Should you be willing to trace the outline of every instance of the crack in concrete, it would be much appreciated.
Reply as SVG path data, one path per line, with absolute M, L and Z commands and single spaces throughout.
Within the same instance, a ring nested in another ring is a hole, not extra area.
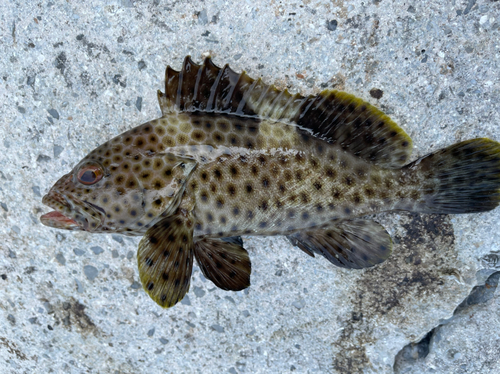
M 475 286 L 470 293 L 457 307 L 453 313 L 453 316 L 448 319 L 444 320 L 438 325 L 429 331 L 420 341 L 410 343 L 401 349 L 396 356 L 393 367 L 394 373 L 400 373 L 403 366 L 411 365 L 426 358 L 432 349 L 433 339 L 434 336 L 441 327 L 451 322 L 459 312 L 463 311 L 476 305 L 485 303 L 493 298 L 499 282 L 500 276 L 500 271 L 496 271 L 489 275 L 484 284 Z

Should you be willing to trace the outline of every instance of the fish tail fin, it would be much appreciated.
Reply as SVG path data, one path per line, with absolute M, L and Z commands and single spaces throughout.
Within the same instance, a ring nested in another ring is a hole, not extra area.
M 485 212 L 493 209 L 499 205 L 500 201 L 500 143 L 484 138 L 478 138 L 455 144 L 424 157 L 408 165 L 404 169 L 412 170 L 422 183 L 419 188 L 421 195 L 415 210 L 420 212 L 452 214 Z

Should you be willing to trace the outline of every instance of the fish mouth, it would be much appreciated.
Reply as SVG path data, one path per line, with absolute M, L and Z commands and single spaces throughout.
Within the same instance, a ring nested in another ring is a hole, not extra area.
M 56 210 L 45 214 L 40 217 L 41 223 L 47 226 L 59 229 L 87 231 L 95 231 L 101 226 L 102 222 L 100 218 L 102 212 L 98 211 L 93 204 L 74 199 L 71 200 L 64 195 L 54 191 L 51 191 L 41 199 L 43 204 Z

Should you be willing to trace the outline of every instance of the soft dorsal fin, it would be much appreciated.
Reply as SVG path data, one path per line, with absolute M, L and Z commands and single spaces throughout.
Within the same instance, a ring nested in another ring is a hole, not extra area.
M 181 71 L 176 71 L 168 66 L 166 70 L 165 85 L 165 94 L 158 90 L 158 98 L 163 115 L 176 111 L 230 114 L 239 116 L 279 121 L 295 124 L 299 127 L 332 144 L 337 144 L 347 151 L 363 159 L 387 168 L 399 168 L 405 164 L 411 154 L 412 144 L 410 137 L 385 114 L 370 104 L 350 94 L 333 90 L 324 90 L 319 94 L 305 97 L 298 94 L 291 95 L 287 90 L 281 91 L 274 86 L 263 83 L 261 79 L 253 80 L 244 71 L 240 74 L 235 72 L 227 65 L 222 68 L 216 67 L 210 58 L 206 58 L 202 65 L 195 64 L 188 55 L 184 61 Z

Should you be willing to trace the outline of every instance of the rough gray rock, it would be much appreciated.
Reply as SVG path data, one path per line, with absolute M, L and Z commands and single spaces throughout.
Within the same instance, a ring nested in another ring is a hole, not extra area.
M 500 91 L 498 50 L 500 2 L 477 0 L 411 2 L 358 0 L 302 2 L 252 0 L 237 3 L 216 0 L 171 2 L 119 1 L 87 4 L 57 0 L 46 3 L 6 2 L 0 3 L 2 54 L 0 58 L 1 137 L 0 170 L 0 253 L 0 372 L 136 372 L 165 370 L 166 361 L 170 372 L 251 373 L 283 372 L 392 373 L 397 354 L 410 343 L 417 343 L 440 325 L 428 339 L 425 358 L 399 362 L 398 372 L 498 372 L 498 295 L 454 313 L 478 283 L 477 271 L 500 270 L 500 209 L 482 214 L 455 216 L 423 216 L 391 212 L 376 217 L 395 239 L 395 252 L 385 264 L 360 272 L 335 268 L 321 258 L 309 258 L 282 238 L 243 238 L 252 260 L 252 286 L 244 292 L 228 293 L 218 289 L 195 268 L 190 295 L 171 310 L 162 310 L 147 297 L 140 286 L 135 255 L 138 240 L 117 236 L 58 231 L 40 225 L 38 217 L 49 210 L 40 203 L 43 195 L 57 179 L 96 146 L 130 128 L 160 115 L 155 90 L 162 89 L 165 65 L 179 69 L 186 54 L 198 62 L 210 54 L 218 65 L 229 63 L 233 69 L 304 94 L 317 93 L 328 87 L 348 91 L 378 106 L 402 126 L 415 141 L 414 158 L 458 141 L 483 136 L 500 141 Z M 106 249 L 96 257 L 93 247 Z

